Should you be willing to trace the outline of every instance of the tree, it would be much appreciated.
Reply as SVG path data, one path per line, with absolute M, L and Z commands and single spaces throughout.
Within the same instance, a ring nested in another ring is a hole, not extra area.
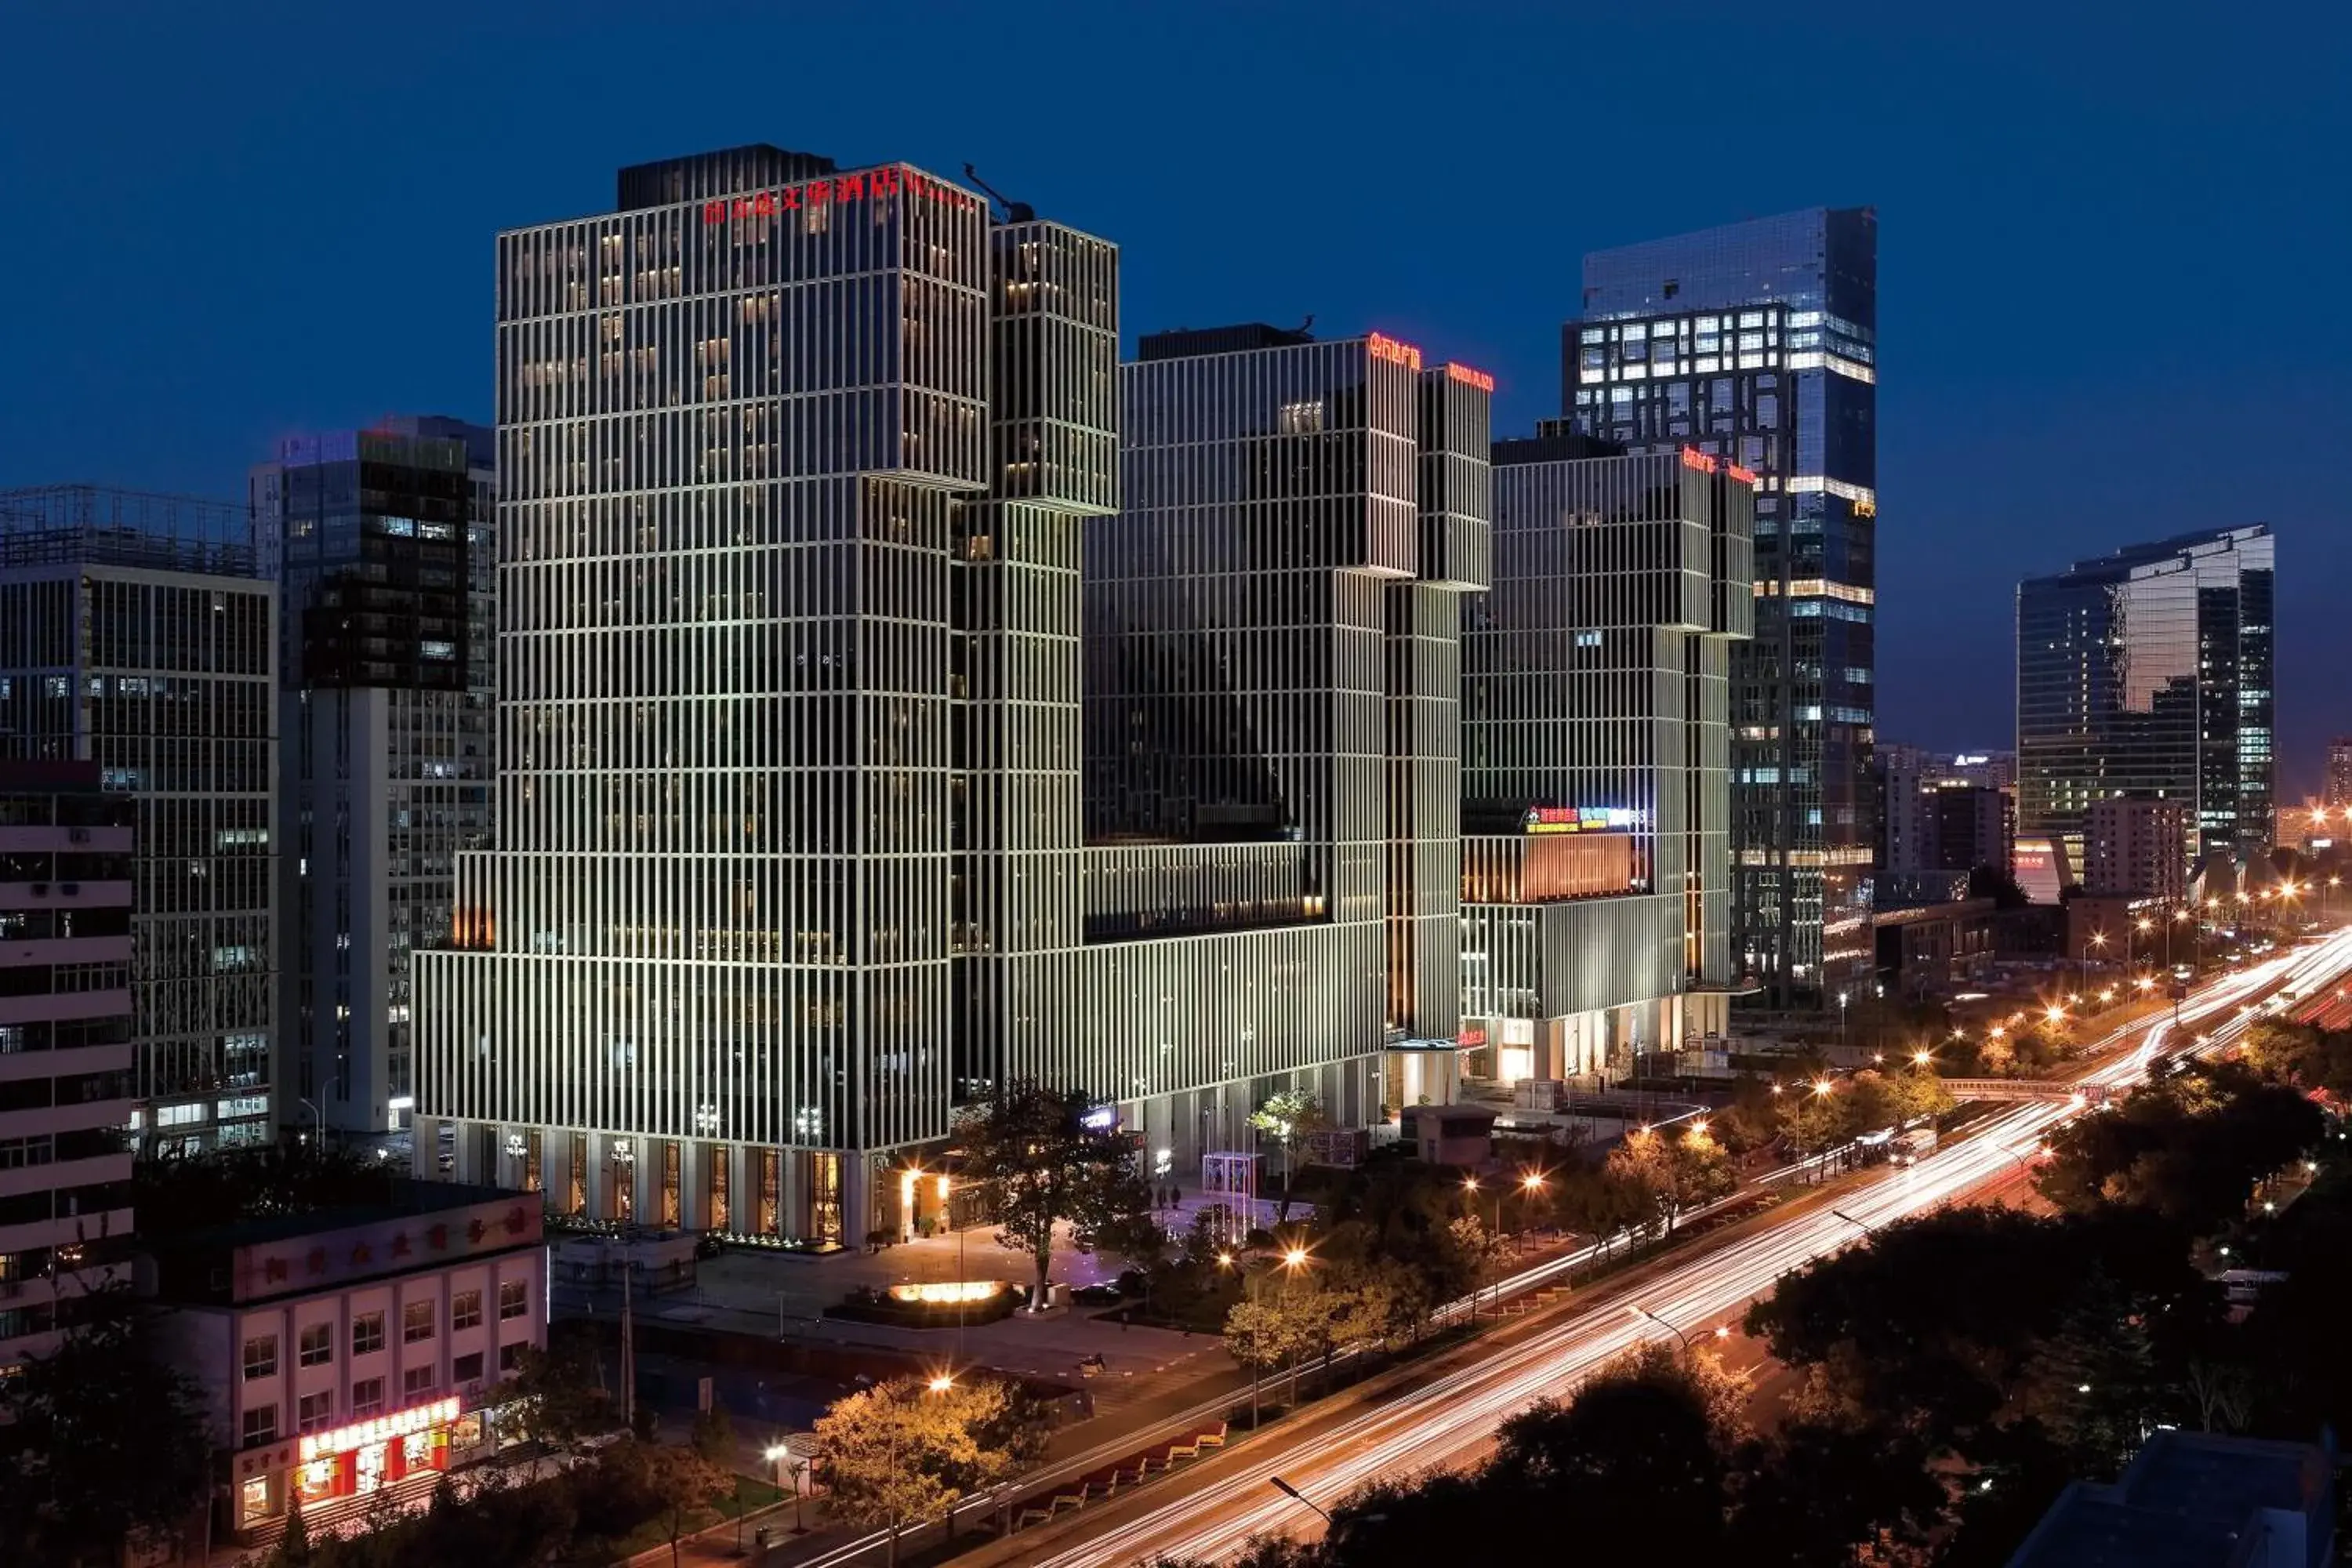
M 730 1417 L 726 1407 L 714 1400 L 709 1409 L 698 1413 L 691 1429 L 689 1447 L 707 1463 L 719 1469 L 726 1476 L 735 1512 L 737 1546 L 740 1549 L 742 1520 L 742 1478 L 735 1468 L 735 1438 Z
M 577 1338 L 559 1341 L 545 1350 L 526 1346 L 520 1352 L 517 1372 L 490 1396 L 491 1405 L 504 1404 L 512 1410 L 526 1437 L 542 1451 L 533 1457 L 531 1472 L 535 1479 L 543 1454 L 567 1452 L 589 1436 L 607 1428 L 612 1414 L 610 1404 L 598 1383 L 591 1347 Z
M 1728 1194 L 1737 1184 L 1724 1150 L 1703 1123 L 1675 1137 L 1647 1126 L 1627 1134 L 1604 1163 L 1606 1174 L 1639 1194 L 1669 1236 L 1680 1213 L 1685 1208 Z
M 679 1563 L 679 1542 L 688 1524 L 701 1509 L 725 1496 L 735 1480 L 730 1468 L 711 1459 L 703 1450 L 704 1433 L 698 1421 L 696 1442 L 688 1446 L 647 1446 L 653 1486 L 661 1501 L 660 1518 L 671 1550 L 673 1568 Z
M 2050 1136 L 2051 1156 L 2037 1176 L 2036 1186 L 2054 1204 L 2074 1213 L 2091 1213 L 2111 1203 L 2144 1207 L 2200 1235 L 2210 1235 L 2243 1214 L 2254 1184 L 2296 1160 L 2326 1133 L 2325 1116 L 2297 1090 L 2263 1081 L 2243 1064 L 2201 1063 L 2145 1086 L 2106 1113 L 2077 1119 Z
M 1072 1244 L 1081 1252 L 1092 1251 L 1107 1236 L 1128 1240 L 1139 1217 L 1149 1223 L 1149 1189 L 1137 1169 L 1135 1145 L 1112 1124 L 1096 1118 L 1094 1104 L 1081 1092 L 1051 1090 L 1026 1080 L 1005 1085 L 994 1098 L 966 1111 L 957 1121 L 962 1178 L 982 1191 L 999 1217 L 998 1242 L 1030 1254 L 1037 1270 L 1032 1310 L 1045 1308 L 1057 1225 L 1067 1224 Z
M 78 1319 L 53 1352 L 26 1361 L 15 1376 L 0 1380 L 0 1413 L 15 1424 L 0 1454 L 0 1532 L 26 1546 L 22 1560 L 69 1564 L 118 1563 L 130 1546 L 175 1536 L 205 1495 L 210 1451 L 198 1388 L 142 1342 L 128 1289 L 110 1284 L 58 1304 Z
M 285 1528 L 268 1558 L 269 1568 L 309 1568 L 313 1557 L 308 1529 L 299 1496 L 289 1500 Z
M 1329 1121 L 1318 1099 L 1308 1091 L 1287 1088 L 1272 1094 L 1248 1119 L 1251 1127 L 1273 1137 L 1284 1154 L 1284 1192 L 1277 1220 L 1286 1220 L 1296 1151 L 1313 1134 L 1328 1129 Z
M 1006 1436 L 1013 1394 L 1003 1383 L 981 1377 L 941 1385 L 900 1377 L 838 1401 L 815 1426 L 834 1513 L 851 1523 L 888 1528 L 894 1562 L 898 1533 L 904 1526 L 944 1514 L 959 1498 L 994 1484 L 1013 1472 L 1017 1455 L 1036 1439 L 1025 1431 L 1016 1441 Z
M 1753 1445 L 1746 1455 L 1727 1560 L 1762 1568 L 1812 1568 L 1813 1564 L 1854 1562 L 1859 1548 L 1875 1548 L 1872 1560 L 1885 1561 L 1885 1548 L 1918 1548 L 1942 1521 L 1949 1496 L 1933 1467 L 1930 1450 L 1916 1435 L 1881 1422 L 1795 1422 L 1785 1425 L 1768 1441 Z

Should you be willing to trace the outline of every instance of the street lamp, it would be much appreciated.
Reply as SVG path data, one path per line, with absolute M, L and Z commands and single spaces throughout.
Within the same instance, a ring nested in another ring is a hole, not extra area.
M 1293 1500 L 1307 1508 L 1324 1519 L 1327 1526 L 1333 1522 L 1329 1514 L 1321 1507 L 1304 1496 L 1295 1486 L 1277 1475 L 1270 1475 L 1268 1479 L 1271 1485 L 1277 1490 Z
M 1694 1354 L 1695 1350 L 1690 1334 L 1663 1317 L 1637 1304 L 1629 1304 L 1633 1313 L 1665 1328 L 1679 1340 L 1686 1359 Z M 1730 1331 L 1727 1327 L 1718 1326 L 1712 1331 L 1710 1337 L 1719 1340 L 1728 1339 Z

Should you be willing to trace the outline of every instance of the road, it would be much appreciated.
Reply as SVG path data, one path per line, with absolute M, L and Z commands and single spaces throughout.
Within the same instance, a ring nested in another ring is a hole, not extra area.
M 1967 1197 L 2026 1164 L 2048 1131 L 2081 1108 L 2057 1102 L 2017 1104 L 1983 1121 L 1973 1135 L 1843 1195 L 1834 1208 L 1793 1208 L 1782 1222 L 1657 1272 L 1632 1304 L 1621 1300 L 1497 1345 L 1492 1354 L 1339 1419 L 1280 1433 L 1138 1493 L 1134 1501 L 1099 1507 L 1015 1540 L 1029 1542 L 1022 1560 L 1049 1568 L 1122 1568 L 1163 1555 L 1223 1560 L 1256 1534 L 1319 1529 L 1316 1516 L 1269 1485 L 1278 1473 L 1314 1503 L 1328 1508 L 1366 1482 L 1466 1463 L 1486 1449 L 1499 1421 L 1539 1398 L 1562 1392 L 1592 1369 L 1635 1344 L 1680 1330 L 1694 1334 L 1737 1316 L 1785 1272 L 1850 1244 L 1864 1231 Z M 2116 1043 L 2138 1036 L 2137 1047 L 2108 1057 L 2078 1078 L 2118 1089 L 2142 1079 L 2154 1059 L 2221 1047 L 2247 1026 L 2276 986 L 2291 983 L 2305 994 L 2352 970 L 2352 931 L 2211 983 L 2172 1016 L 2128 1025 Z

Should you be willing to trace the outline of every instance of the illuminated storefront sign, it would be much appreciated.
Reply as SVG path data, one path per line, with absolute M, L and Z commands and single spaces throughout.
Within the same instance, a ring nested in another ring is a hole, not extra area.
M 1492 375 L 1460 364 L 1449 363 L 1445 369 L 1450 379 L 1491 394 L 1496 390 L 1496 381 Z
M 1523 831 L 1529 835 L 1545 835 L 1620 831 L 1642 826 L 1645 814 L 1631 808 L 1581 808 L 1541 806 L 1531 808 L 1523 819 Z
M 1403 365 L 1416 373 L 1422 369 L 1423 360 L 1420 349 L 1374 331 L 1368 339 L 1368 349 L 1373 357 Z
M 907 167 L 893 165 L 822 178 L 734 199 L 707 201 L 701 209 L 706 226 L 898 195 L 922 196 L 967 211 L 979 206 L 976 198 Z
M 460 1413 L 460 1400 L 447 1397 L 341 1428 L 302 1436 L 299 1444 L 299 1458 L 305 1464 L 320 1458 L 373 1447 L 454 1422 Z

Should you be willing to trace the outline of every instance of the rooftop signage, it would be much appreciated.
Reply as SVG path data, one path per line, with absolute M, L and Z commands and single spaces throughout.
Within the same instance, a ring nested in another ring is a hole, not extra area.
M 898 195 L 925 197 L 965 211 L 978 208 L 978 199 L 904 165 L 890 165 L 821 178 L 730 200 L 714 200 L 704 203 L 701 216 L 706 226 Z
M 1496 390 L 1496 381 L 1492 375 L 1460 364 L 1449 363 L 1445 368 L 1450 379 L 1490 394 Z
M 1681 449 L 1682 463 L 1686 468 L 1710 474 L 1721 473 L 1734 479 L 1753 486 L 1758 482 L 1758 476 L 1752 470 L 1687 446 Z
M 1416 373 L 1423 368 L 1423 357 L 1420 348 L 1373 331 L 1368 338 L 1368 348 L 1372 357 L 1406 366 Z

